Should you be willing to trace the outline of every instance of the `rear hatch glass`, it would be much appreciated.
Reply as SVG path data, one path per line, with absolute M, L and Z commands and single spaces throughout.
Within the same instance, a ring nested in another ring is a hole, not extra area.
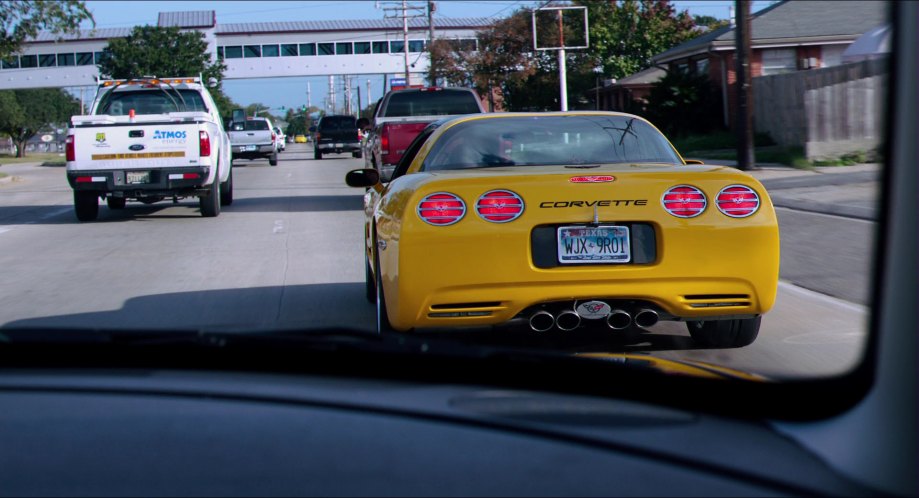
M 403 92 L 392 94 L 385 110 L 385 117 L 398 117 L 471 114 L 482 112 L 475 97 L 470 91 L 444 89 L 434 91 L 425 91 Z
M 322 118 L 320 122 L 319 129 L 323 131 L 336 131 L 357 129 L 356 120 L 353 116 L 327 116 Z

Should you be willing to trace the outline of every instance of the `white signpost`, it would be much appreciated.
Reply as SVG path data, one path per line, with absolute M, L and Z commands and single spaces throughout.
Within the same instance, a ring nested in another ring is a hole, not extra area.
M 534 51 L 558 50 L 558 56 L 560 91 L 560 111 L 567 111 L 566 50 L 571 49 L 584 49 L 589 47 L 588 17 L 587 8 L 582 6 L 574 6 L 554 7 L 550 6 L 537 9 L 532 12 L 532 20 Z M 542 30 L 542 40 L 538 33 Z M 551 25 L 554 29 L 548 28 Z

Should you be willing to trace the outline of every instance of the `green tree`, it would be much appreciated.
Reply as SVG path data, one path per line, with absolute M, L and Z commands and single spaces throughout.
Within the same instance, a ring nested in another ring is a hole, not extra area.
M 183 32 L 176 27 L 138 26 L 126 38 L 111 39 L 106 50 L 107 56 L 102 59 L 98 65 L 100 73 L 104 78 L 125 79 L 147 76 L 172 77 L 202 76 L 205 83 L 214 77 L 218 82 L 218 86 L 209 89 L 222 116 L 229 116 L 236 105 L 223 93 L 221 83 L 226 66 L 220 61 L 213 62 L 203 33 L 196 31 Z
M 652 56 L 698 36 L 693 19 L 686 10 L 678 12 L 668 0 L 623 0 L 619 2 L 598 0 L 579 0 L 576 2 L 588 8 L 590 35 L 590 54 L 603 67 L 603 77 L 620 79 L 650 67 Z
M 697 26 L 706 28 L 706 31 L 712 31 L 730 25 L 730 20 L 724 19 L 718 19 L 712 16 L 704 15 L 694 15 L 693 18 L 694 22 Z
M 505 94 L 509 88 L 519 86 L 536 72 L 537 56 L 533 52 L 528 9 L 521 9 L 509 17 L 495 22 L 490 28 L 477 32 L 478 49 L 460 46 L 446 40 L 436 40 L 431 50 L 437 70 L 436 78 L 445 80 L 456 86 L 465 86 L 475 88 L 480 95 L 492 97 L 491 88 L 499 88 Z M 494 107 L 494 102 L 489 102 L 489 108 Z
M 77 32 L 82 21 L 87 20 L 94 22 L 92 14 L 88 11 L 83 1 L 73 0 L 17 0 L 0 2 L 0 23 L 3 29 L 0 35 L 0 60 L 20 51 L 23 42 L 43 31 L 58 35 L 69 34 Z
M 720 126 L 719 101 L 713 85 L 705 74 L 691 74 L 678 71 L 671 71 L 653 85 L 648 98 L 647 117 L 667 135 L 673 137 L 678 137 L 693 133 L 704 133 Z
M 651 57 L 698 35 L 693 20 L 686 11 L 677 13 L 668 0 L 577 0 L 573 3 L 588 7 L 589 37 L 590 45 L 587 49 L 569 50 L 566 59 L 568 98 L 570 108 L 593 107 L 591 101 L 585 97 L 601 78 L 621 78 L 650 67 Z M 479 50 L 461 49 L 447 41 L 434 42 L 432 53 L 438 72 L 436 76 L 457 85 L 474 87 L 483 95 L 491 96 L 490 88 L 500 89 L 506 110 L 557 110 L 559 106 L 559 88 L 557 51 L 533 51 L 532 10 L 523 8 L 477 33 Z M 544 44 L 552 44 L 551 17 L 545 17 L 545 27 L 539 28 Z M 565 24 L 567 40 L 576 38 L 583 27 Z
M 17 157 L 25 157 L 25 150 L 26 142 L 38 133 L 52 125 L 63 123 L 79 111 L 79 102 L 72 96 L 61 89 L 45 88 L 43 89 L 15 90 L 0 91 L 0 131 L 12 138 L 17 147 Z

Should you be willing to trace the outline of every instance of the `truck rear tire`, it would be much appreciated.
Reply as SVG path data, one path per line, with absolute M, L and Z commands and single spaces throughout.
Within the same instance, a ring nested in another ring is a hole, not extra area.
M 219 179 L 216 177 L 210 188 L 210 193 L 205 196 L 199 197 L 199 204 L 202 217 L 215 217 L 219 215 L 220 211 L 221 201 L 220 196 Z
M 270 156 L 269 157 L 269 165 L 272 166 L 277 166 L 278 162 L 278 153 L 276 149 L 275 152 Z
M 74 191 L 74 201 L 75 213 L 78 220 L 83 222 L 88 221 L 92 221 L 96 219 L 98 215 L 99 205 L 98 196 L 95 192 L 83 191 Z
M 355 158 L 362 158 L 362 152 L 360 151 L 355 151 L 353 152 L 352 153 L 352 157 Z
M 221 184 L 220 189 L 220 202 L 222 206 L 232 205 L 233 199 L 233 171 L 231 167 L 227 181 Z

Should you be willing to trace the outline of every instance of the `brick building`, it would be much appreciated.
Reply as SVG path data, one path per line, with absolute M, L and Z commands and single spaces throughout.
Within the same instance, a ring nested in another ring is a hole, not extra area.
M 753 14 L 751 21 L 751 37 L 752 45 L 751 72 L 754 77 L 835 66 L 842 63 L 842 55 L 846 48 L 862 34 L 887 22 L 887 4 L 879 1 L 785 0 Z M 735 51 L 735 26 L 728 26 L 705 34 L 652 57 L 653 64 L 669 71 L 705 72 L 721 95 L 723 121 L 729 127 L 734 118 L 736 72 Z

